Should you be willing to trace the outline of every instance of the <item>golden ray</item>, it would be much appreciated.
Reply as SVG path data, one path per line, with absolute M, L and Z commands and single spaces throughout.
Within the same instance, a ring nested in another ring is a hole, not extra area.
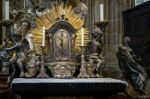
M 81 52 L 80 45 L 81 47 L 81 29 L 80 29 L 76 32 L 75 36 L 76 34 L 75 43 L 75 50 L 74 48 L 75 52 Z M 87 43 L 88 43 L 90 39 L 89 38 L 89 34 L 88 36 L 89 32 L 86 27 L 85 29 L 84 27 L 84 44 L 87 45 Z
M 37 26 L 36 28 L 31 30 L 31 32 L 33 35 L 33 40 L 35 48 L 35 52 L 40 53 L 41 53 L 41 48 L 40 48 L 42 41 L 42 27 L 45 26 L 47 31 L 48 30 L 51 29 L 53 25 L 54 25 L 58 22 L 64 21 L 68 23 L 74 27 L 74 28 L 77 32 L 75 34 L 76 37 L 74 43 L 75 41 L 75 44 L 74 51 L 79 52 L 80 50 L 80 46 L 79 48 L 81 41 L 81 30 L 80 30 L 81 28 L 84 24 L 84 20 L 83 20 L 79 17 L 81 16 L 74 13 L 74 8 L 71 6 L 67 6 L 64 8 L 63 2 L 62 4 L 55 5 L 51 10 L 50 8 L 48 13 L 48 10 L 46 13 L 41 16 L 36 18 L 36 26 Z M 89 33 L 87 28 L 85 28 L 84 31 L 85 31 L 84 36 L 84 43 L 86 44 L 89 40 L 89 36 L 88 32 Z M 61 19 L 62 14 L 64 14 L 64 19 Z M 45 42 L 48 42 L 48 39 L 46 39 L 47 41 Z M 45 43 L 46 45 L 49 43 Z M 68 20 L 65 20 L 66 19 Z

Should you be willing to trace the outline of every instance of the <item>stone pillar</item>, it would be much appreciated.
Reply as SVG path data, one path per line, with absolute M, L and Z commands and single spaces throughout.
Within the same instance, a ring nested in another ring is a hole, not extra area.
M 132 5 L 132 1 L 130 0 L 123 0 L 125 1 L 119 0 L 104 0 L 105 17 L 106 20 L 108 20 L 108 25 L 104 34 L 104 44 L 105 42 L 104 49 L 104 53 L 106 65 L 106 69 L 107 71 L 112 70 L 112 67 L 115 71 L 119 71 L 120 70 L 118 65 L 118 61 L 116 55 L 117 50 L 118 52 L 118 46 L 122 44 L 123 34 L 123 30 L 122 26 L 123 28 L 122 17 L 122 11 L 126 9 L 131 7 Z
M 109 29 L 109 23 L 110 25 L 109 20 L 109 12 L 108 14 L 109 8 L 109 0 L 105 0 L 104 4 L 104 8 L 105 12 L 104 10 L 104 16 L 105 20 L 108 20 L 108 24 L 105 31 L 104 36 L 104 51 L 103 51 L 106 64 L 107 65 L 108 65 L 108 61 L 109 53 L 108 54 L 109 50 L 108 52 L 109 44 L 109 38 L 108 37 L 109 33 L 108 35 Z
M 91 30 L 92 32 L 92 0 L 88 0 L 88 5 L 87 3 L 88 9 L 88 15 L 87 22 L 87 26 L 90 32 Z M 91 35 L 90 34 L 90 36 L 91 36 Z
M 2 11 L 3 15 L 3 20 L 9 20 L 9 0 L 2 0 L 3 7 L 2 5 L 3 9 Z M 2 39 L 6 38 L 6 32 L 10 30 L 6 29 L 6 26 L 2 26 Z
M 105 18 L 104 16 L 105 20 L 108 20 L 108 27 L 107 25 L 106 30 L 104 34 L 104 48 L 105 68 L 104 70 L 107 72 L 110 71 L 111 73 L 112 69 L 114 71 L 116 71 L 117 67 L 118 69 L 118 64 L 116 54 L 119 43 L 119 29 L 118 25 L 119 21 L 118 17 L 119 19 L 118 13 L 122 13 L 120 12 L 118 12 L 118 8 L 119 10 L 117 0 L 105 0 L 104 2 Z
M 0 0 L 0 20 L 2 20 L 2 16 L 3 18 L 2 14 L 3 16 L 3 9 L 2 11 L 3 7 L 3 0 Z M 2 25 L 0 25 L 0 46 L 2 43 Z
M 90 32 L 93 32 L 95 28 L 95 27 L 94 23 L 96 22 L 96 17 L 100 17 L 98 16 L 99 10 L 100 9 L 95 9 L 95 6 L 98 5 L 99 0 L 87 0 L 88 12 L 87 25 L 88 28 Z M 94 13 L 98 12 L 97 13 L 97 14 Z M 90 36 L 91 38 L 91 35 Z
M 94 18 L 95 20 L 93 21 L 98 22 L 100 17 L 99 14 L 100 16 L 100 10 L 99 12 L 100 8 L 99 6 L 100 4 L 99 0 L 95 0 L 94 13 Z
M 114 10 L 115 5 L 114 0 L 111 0 L 109 3 L 109 10 L 110 8 L 109 13 L 109 20 L 108 18 L 109 22 L 109 26 L 108 24 L 109 27 L 108 27 L 110 31 L 108 33 L 108 41 L 109 39 L 108 44 L 108 52 L 109 54 L 108 61 L 109 59 L 108 63 L 109 68 L 110 67 L 114 67 L 115 63 L 115 52 L 113 51 L 115 51 L 114 47 L 115 49 L 114 44 L 114 39 L 115 25 L 115 15 L 114 17 L 115 13 L 115 8 Z
M 95 15 L 94 17 L 95 13 L 95 7 L 94 9 L 95 5 L 95 1 L 97 0 L 92 0 L 91 4 L 92 2 L 92 8 L 91 9 L 92 13 L 90 14 L 92 14 L 91 18 L 92 18 L 91 22 L 92 20 L 91 24 L 92 28 L 91 26 L 91 31 L 94 31 L 95 25 Z
M 105 49 L 104 52 L 105 60 L 106 64 L 107 68 L 106 66 L 107 69 L 114 65 L 114 50 L 113 39 L 114 27 L 115 29 L 114 23 L 115 19 L 114 21 L 114 7 L 113 9 L 114 5 L 114 0 L 112 1 L 113 0 L 109 1 L 111 0 L 106 0 L 104 1 L 105 9 L 105 19 L 108 20 L 108 25 L 104 34 L 104 42 L 105 40 L 104 44 L 105 42 L 104 49 Z

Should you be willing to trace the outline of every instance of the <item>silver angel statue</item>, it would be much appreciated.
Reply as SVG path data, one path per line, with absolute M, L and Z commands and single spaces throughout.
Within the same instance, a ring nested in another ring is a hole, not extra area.
M 14 51 L 16 55 L 16 56 L 11 58 L 10 60 L 10 64 L 11 62 L 12 64 L 16 62 L 18 66 L 20 71 L 20 75 L 18 76 L 23 77 L 24 77 L 25 72 L 24 71 L 24 66 L 26 61 L 26 57 L 25 53 L 26 53 L 29 47 L 28 41 L 25 39 L 25 35 L 27 31 L 29 23 L 28 22 L 25 18 L 24 20 L 23 18 L 21 26 L 17 29 L 17 33 L 14 35 L 14 39 L 13 43 L 14 45 L 12 47 L 6 48 L 5 49 L 6 52 L 10 52 Z
M 94 73 L 96 76 L 97 77 L 102 77 L 102 71 L 104 67 L 104 63 L 105 63 L 104 59 L 102 55 L 102 50 L 104 45 L 103 40 L 103 34 L 99 31 L 94 31 L 96 32 L 92 33 L 92 41 L 89 42 L 87 47 L 86 50 L 86 56 L 88 60 L 91 65 L 94 65 Z

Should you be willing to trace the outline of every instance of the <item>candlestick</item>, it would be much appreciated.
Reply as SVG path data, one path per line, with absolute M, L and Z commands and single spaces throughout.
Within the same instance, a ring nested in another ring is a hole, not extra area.
M 85 59 L 84 52 L 86 48 L 86 46 L 80 46 L 81 50 L 81 65 L 80 72 L 78 76 L 78 78 L 89 78 L 89 74 L 88 76 L 86 69 L 86 66 L 85 61 L 86 63 Z
M 84 46 L 84 28 L 81 28 L 81 46 Z
M 100 21 L 103 21 L 104 19 L 104 5 L 102 4 L 100 4 Z
M 43 32 L 42 37 L 42 46 L 45 46 L 45 27 L 42 28 L 42 34 Z
M 5 1 L 5 20 L 9 20 L 9 0 L 7 1 Z
M 45 65 L 45 57 L 44 52 L 45 46 L 41 46 L 42 51 L 41 60 L 41 66 L 39 71 L 39 75 L 38 73 L 37 78 L 49 78 L 49 77 L 46 72 Z

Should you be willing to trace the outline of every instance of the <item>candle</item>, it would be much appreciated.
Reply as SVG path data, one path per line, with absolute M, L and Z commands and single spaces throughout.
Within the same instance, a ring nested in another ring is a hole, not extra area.
M 42 28 L 42 34 L 43 32 L 42 37 L 42 46 L 45 46 L 45 27 Z
M 100 21 L 103 21 L 104 19 L 104 5 L 102 4 L 100 4 Z
M 84 46 L 84 28 L 81 28 L 81 46 Z
M 5 3 L 5 20 L 9 20 L 9 0 L 6 0 Z

